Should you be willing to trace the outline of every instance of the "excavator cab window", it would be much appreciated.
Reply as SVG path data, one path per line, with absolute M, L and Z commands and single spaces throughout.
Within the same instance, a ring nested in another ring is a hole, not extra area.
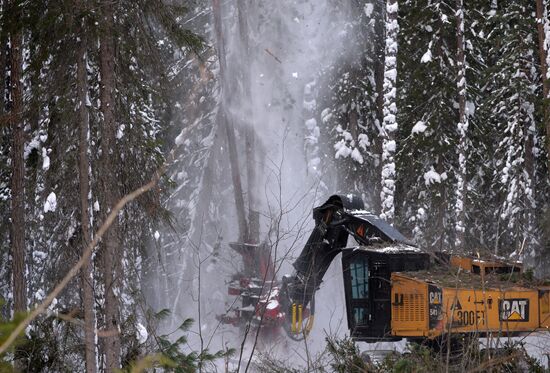
M 350 263 L 351 291 L 351 296 L 353 305 L 353 317 L 356 325 L 362 324 L 366 324 L 368 320 L 369 311 L 367 307 L 369 295 L 368 284 L 369 272 L 367 259 L 363 257 L 358 257 Z
M 350 268 L 351 275 L 352 281 L 352 297 L 355 299 L 359 299 L 368 298 L 368 268 L 366 259 L 362 258 L 356 258 L 359 259 L 351 263 Z
M 354 255 L 344 262 L 344 284 L 346 293 L 348 320 L 349 326 L 352 331 L 358 328 L 367 327 L 371 319 L 371 308 L 369 282 L 370 273 L 369 268 L 369 258 L 364 255 Z

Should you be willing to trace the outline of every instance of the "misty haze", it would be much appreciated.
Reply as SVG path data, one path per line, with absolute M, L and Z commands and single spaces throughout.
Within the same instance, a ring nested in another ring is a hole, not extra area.
M 0 0 L 0 16 L 0 256 L 0 372 L 525 372 L 550 370 L 550 105 L 550 23 L 547 0 L 484 1 L 444 0 L 100 0 L 38 1 Z

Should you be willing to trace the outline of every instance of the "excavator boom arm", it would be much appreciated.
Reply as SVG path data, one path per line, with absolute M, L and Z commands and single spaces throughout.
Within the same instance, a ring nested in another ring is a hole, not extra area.
M 346 246 L 350 234 L 357 243 L 363 246 L 367 246 L 382 242 L 412 244 L 393 227 L 376 216 L 365 211 L 362 199 L 354 195 L 335 195 L 329 198 L 327 202 L 313 210 L 313 217 L 315 221 L 315 226 L 305 246 L 293 265 L 295 269 L 294 275 L 283 277 L 283 292 L 285 305 L 289 313 L 292 313 L 292 305 L 297 304 L 304 308 L 310 305 L 312 315 L 314 311 L 314 305 L 313 300 L 315 292 L 319 287 L 325 274 L 333 260 Z

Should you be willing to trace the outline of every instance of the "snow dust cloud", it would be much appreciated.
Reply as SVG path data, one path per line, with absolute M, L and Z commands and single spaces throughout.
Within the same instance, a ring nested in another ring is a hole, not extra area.
M 322 119 L 316 116 L 323 111 L 314 99 L 321 93 L 316 79 L 322 69 L 331 65 L 336 59 L 353 58 L 364 51 L 351 51 L 346 46 L 355 36 L 347 32 L 352 13 L 351 6 L 329 0 L 278 1 L 263 0 L 250 2 L 245 15 L 249 33 L 249 52 L 244 51 L 240 37 L 236 2 L 221 3 L 221 10 L 226 57 L 226 75 L 233 89 L 217 100 L 226 102 L 226 115 L 235 125 L 238 143 L 242 144 L 246 126 L 251 126 L 256 136 L 254 160 L 258 181 L 258 209 L 260 213 L 260 239 L 271 246 L 278 279 L 293 272 L 292 263 L 301 250 L 313 226 L 312 208 L 336 192 L 332 170 L 322 170 L 325 179 L 320 179 L 321 157 L 334 157 L 333 153 L 322 155 L 316 144 Z M 202 163 L 199 188 L 208 189 L 207 203 L 201 202 L 201 191 L 194 191 L 187 204 L 191 221 L 181 236 L 167 228 L 162 235 L 170 240 L 161 239 L 159 246 L 167 251 L 170 246 L 173 250 L 165 255 L 168 279 L 152 279 L 163 291 L 152 289 L 153 304 L 157 309 L 168 308 L 174 313 L 166 331 L 177 326 L 184 318 L 193 317 L 195 323 L 189 336 L 189 349 L 215 351 L 234 347 L 238 353 L 232 357 L 232 365 L 239 357 L 243 332 L 236 327 L 220 324 L 216 317 L 231 307 L 234 298 L 227 296 L 227 284 L 242 265 L 240 258 L 227 244 L 239 238 L 235 204 L 224 146 L 225 136 L 218 122 L 207 135 L 212 160 Z M 324 350 L 326 334 L 343 337 L 347 332 L 341 263 L 339 256 L 332 264 L 316 297 L 316 321 L 307 343 L 289 341 L 283 332 L 267 345 L 260 345 L 256 350 L 301 366 L 306 365 L 306 352 L 313 358 Z M 245 166 L 245 146 L 238 146 L 241 173 L 246 194 Z M 253 336 L 248 336 L 243 352 L 243 361 L 249 360 Z M 175 193 L 171 203 L 177 208 L 184 206 L 182 194 Z M 240 88 L 245 81 L 250 81 L 250 98 Z M 215 46 L 214 20 L 210 15 L 211 41 Z M 206 175 L 214 164 L 220 165 L 218 174 Z M 204 113 L 199 113 L 196 118 L 186 119 L 186 123 L 205 119 Z M 214 229 L 206 223 L 206 214 L 216 223 Z M 213 74 L 219 74 L 219 65 L 213 63 Z M 175 180 L 184 184 L 187 179 L 182 177 Z M 185 185 L 179 185 L 175 191 L 183 190 Z

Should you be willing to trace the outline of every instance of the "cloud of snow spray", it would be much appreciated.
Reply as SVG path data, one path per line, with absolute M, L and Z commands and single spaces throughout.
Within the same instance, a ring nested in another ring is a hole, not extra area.
M 263 153 L 265 157 L 257 157 L 262 200 L 261 209 L 264 216 L 262 235 L 265 236 L 269 220 L 283 214 L 282 223 L 278 233 L 289 236 L 276 245 L 278 251 L 272 255 L 278 259 L 283 258 L 277 278 L 286 273 L 292 273 L 292 256 L 299 253 L 312 227 L 311 208 L 326 196 L 314 174 L 308 171 L 308 163 L 304 149 L 305 137 L 314 125 L 302 114 L 316 111 L 315 102 L 309 97 L 315 88 L 315 77 L 318 72 L 346 52 L 346 39 L 354 37 L 345 33 L 347 20 L 341 4 L 327 0 L 316 0 L 287 2 L 266 0 L 257 2 L 248 8 L 246 14 L 249 24 L 251 61 L 247 70 L 241 57 L 246 54 L 240 49 L 239 36 L 235 22 L 236 16 L 225 18 L 224 30 L 236 30 L 227 35 L 228 76 L 243 70 L 250 74 L 251 88 L 251 106 L 255 130 L 259 140 L 258 153 Z M 324 337 L 325 331 L 342 335 L 346 328 L 341 268 L 339 261 L 335 261 L 332 269 L 328 271 L 324 284 L 318 294 L 316 305 L 316 326 L 308 341 L 308 353 L 315 354 L 325 347 Z M 303 365 L 306 352 L 304 342 L 291 342 L 284 335 L 259 348 L 285 361 Z M 233 97 L 229 113 L 236 118 L 246 115 L 246 103 Z M 284 254 L 292 248 L 293 253 L 285 259 Z M 298 242 L 292 245 L 298 235 Z M 246 360 L 250 353 L 244 354 Z M 240 335 L 235 340 L 240 342 Z
M 261 144 L 259 151 L 265 152 L 265 160 L 259 165 L 261 181 L 265 194 L 262 205 L 264 214 L 274 219 L 282 212 L 283 218 L 279 233 L 289 235 L 276 246 L 277 252 L 272 255 L 278 259 L 283 257 L 282 265 L 277 277 L 293 271 L 291 264 L 302 248 L 313 226 L 311 215 L 312 207 L 326 197 L 327 192 L 311 170 L 308 157 L 304 150 L 305 137 L 311 133 L 311 127 L 315 125 L 305 113 L 320 112 L 312 98 L 312 91 L 317 89 L 315 79 L 318 72 L 346 52 L 346 39 L 353 36 L 346 35 L 346 13 L 335 7 L 343 5 L 328 0 L 288 1 L 262 1 L 254 5 L 248 13 L 249 26 L 252 31 L 250 48 L 252 60 L 249 71 L 252 85 L 252 106 L 255 129 Z M 316 324 L 308 342 L 308 352 L 304 342 L 291 342 L 284 335 L 259 348 L 263 351 L 294 365 L 304 366 L 306 353 L 314 355 L 325 347 L 324 332 L 341 334 L 346 330 L 341 265 L 337 259 L 327 274 L 323 285 L 317 296 L 316 309 Z M 236 48 L 238 35 L 236 33 L 228 50 L 231 54 L 230 63 L 239 69 L 244 62 L 238 60 L 243 53 Z M 244 107 L 232 107 L 236 116 Z M 284 254 L 292 248 L 291 254 L 284 259 Z M 269 222 L 267 217 L 263 222 L 265 227 Z M 299 240 L 293 245 L 297 235 Z
M 315 145 L 322 108 L 317 107 L 314 97 L 322 95 L 315 80 L 320 70 L 347 56 L 354 59 L 364 51 L 352 51 L 345 47 L 354 36 L 346 32 L 353 15 L 349 6 L 333 0 L 304 0 L 286 1 L 258 0 L 249 2 L 246 14 L 250 32 L 250 64 L 245 63 L 240 45 L 235 1 L 222 5 L 222 15 L 227 57 L 227 76 L 232 77 L 249 74 L 251 85 L 251 101 L 245 103 L 238 90 L 229 93 L 227 114 L 234 120 L 238 136 L 242 137 L 245 130 L 238 125 L 251 112 L 258 141 L 256 154 L 260 191 L 259 199 L 262 218 L 261 240 L 268 236 L 268 228 L 273 219 L 282 215 L 279 234 L 284 236 L 277 244 L 276 258 L 281 266 L 276 278 L 293 271 L 291 264 L 302 248 L 313 226 L 311 215 L 312 208 L 333 192 L 327 186 L 335 183 L 331 180 L 318 180 L 321 154 L 307 154 L 306 137 Z M 176 267 L 176 275 L 156 281 L 171 283 L 164 287 L 176 290 L 163 304 L 178 306 L 174 316 L 174 324 L 189 316 L 195 319 L 194 332 L 189 335 L 189 347 L 195 351 L 207 347 L 211 352 L 230 346 L 239 351 L 243 335 L 237 328 L 218 324 L 216 316 L 224 313 L 232 304 L 226 295 L 228 281 L 241 265 L 239 256 L 228 247 L 229 242 L 237 239 L 238 230 L 232 189 L 228 177 L 225 183 L 216 183 L 213 188 L 223 201 L 218 211 L 198 211 L 201 207 L 195 206 L 195 215 L 208 213 L 223 216 L 216 227 L 222 242 L 209 242 L 204 238 L 202 225 L 191 226 L 188 240 L 183 240 L 178 254 L 166 259 L 167 265 Z M 283 333 L 270 343 L 261 345 L 258 349 L 293 365 L 306 366 L 306 355 L 313 357 L 324 349 L 326 334 L 341 336 L 347 333 L 341 264 L 338 257 L 327 272 L 323 283 L 316 296 L 316 322 L 307 343 L 289 341 Z M 244 361 L 248 361 L 255 332 L 251 332 L 243 356 Z M 240 146 L 241 175 L 246 173 L 244 146 Z M 220 256 L 216 261 L 207 257 L 218 243 L 220 247 Z M 224 158 L 223 144 L 219 144 L 221 157 Z M 218 137 L 225 136 L 224 131 L 218 131 Z M 324 170 L 325 178 L 331 173 Z

